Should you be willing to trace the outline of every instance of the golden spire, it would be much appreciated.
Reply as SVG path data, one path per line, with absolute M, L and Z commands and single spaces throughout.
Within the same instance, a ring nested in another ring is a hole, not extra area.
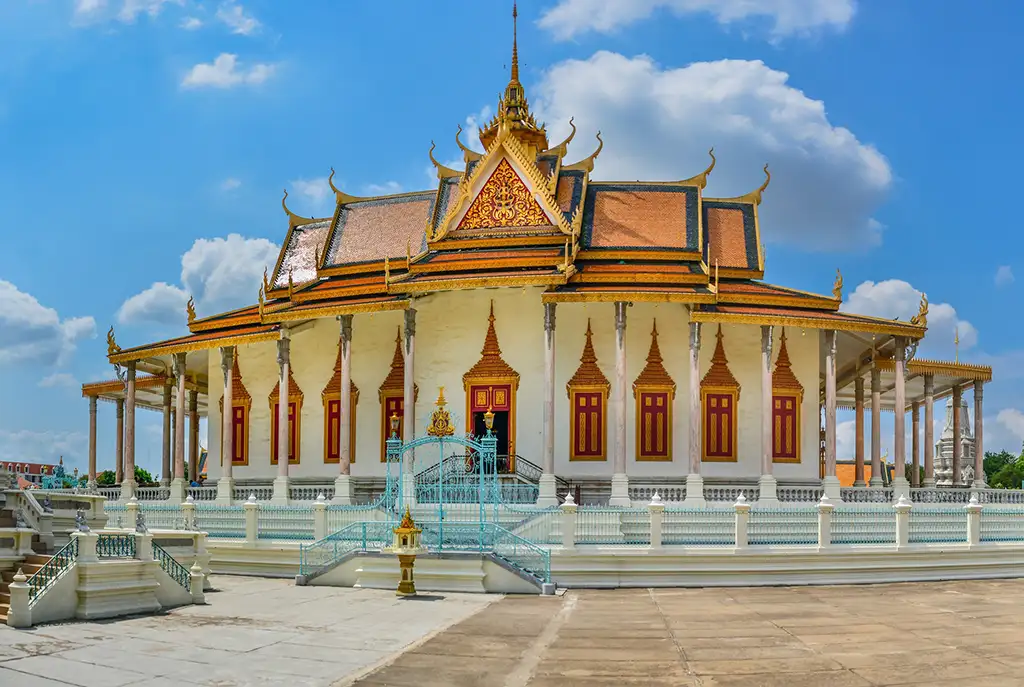
M 739 389 L 740 386 L 728 366 L 728 361 L 724 349 L 722 328 L 719 324 L 716 335 L 716 346 L 713 354 L 711 367 L 702 380 L 700 385 L 718 388 L 732 388 Z
M 638 387 L 669 387 L 673 398 L 676 386 L 674 381 L 668 373 L 663 364 L 663 360 L 658 342 L 658 333 L 655 319 L 651 334 L 651 342 L 645 366 L 633 384 L 634 398 L 636 395 Z
M 567 392 L 571 394 L 571 389 L 575 387 L 597 387 L 610 388 L 610 383 L 597 364 L 597 358 L 593 347 L 591 323 L 588 317 L 588 324 L 585 336 L 585 343 L 580 360 L 580 365 L 567 384 Z
M 512 55 L 511 80 L 518 83 L 519 75 L 518 55 L 517 44 L 517 4 L 514 0 L 513 7 L 513 44 Z
M 791 364 L 786 343 L 786 339 L 785 328 L 783 328 L 780 340 L 780 346 L 775 368 L 772 377 L 772 385 L 773 389 L 790 389 L 803 391 L 803 387 L 792 371 Z
M 959 342 L 960 344 L 959 335 L 959 329 L 958 325 L 955 329 L 955 338 L 954 342 L 955 346 L 955 362 L 958 363 L 959 361 Z
M 502 358 L 495 327 L 495 317 L 492 299 L 488 320 L 488 326 L 480 359 L 463 376 L 463 380 L 486 378 L 490 379 L 499 378 L 513 378 L 518 379 L 518 373 Z

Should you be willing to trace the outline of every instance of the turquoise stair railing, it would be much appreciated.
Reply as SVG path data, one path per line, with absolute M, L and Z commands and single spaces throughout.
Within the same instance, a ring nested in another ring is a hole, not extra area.
M 300 575 L 308 579 L 324 572 L 350 554 L 359 551 L 377 551 L 391 544 L 392 531 L 396 524 L 387 520 L 352 523 L 320 540 L 310 544 L 300 544 Z
M 152 545 L 154 558 L 159 562 L 161 567 L 168 576 L 187 591 L 191 589 L 191 574 L 189 570 L 182 565 L 175 559 L 163 548 L 154 543 Z
M 30 606 L 38 599 L 44 591 L 54 584 L 74 564 L 78 556 L 78 538 L 72 537 L 69 543 L 56 552 L 46 564 L 26 581 L 29 586 L 29 594 Z

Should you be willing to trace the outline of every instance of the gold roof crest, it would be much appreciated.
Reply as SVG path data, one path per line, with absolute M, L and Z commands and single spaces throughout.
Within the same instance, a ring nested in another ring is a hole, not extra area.
M 439 387 L 439 394 L 436 404 L 436 409 L 432 412 L 431 420 L 426 432 L 430 436 L 450 436 L 455 434 L 455 428 L 451 420 L 450 414 L 446 407 L 447 403 L 444 396 L 444 386 Z

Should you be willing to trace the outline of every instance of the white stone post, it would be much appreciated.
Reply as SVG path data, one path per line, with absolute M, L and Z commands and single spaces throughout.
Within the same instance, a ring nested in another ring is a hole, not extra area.
M 909 523 L 910 513 L 912 509 L 912 503 L 906 495 L 902 495 L 893 506 L 896 514 L 896 539 L 897 549 L 901 549 L 907 547 L 909 539 Z
M 659 494 L 656 491 L 648 505 L 650 520 L 650 548 L 659 550 L 662 546 L 663 518 L 664 518 L 665 505 Z
M 932 374 L 924 374 L 925 409 L 924 416 L 924 478 L 923 487 L 930 488 L 935 488 L 934 467 L 934 443 L 933 439 L 934 423 L 933 411 L 934 405 L 934 378 Z
M 828 497 L 827 495 L 823 495 L 817 505 L 818 515 L 818 546 L 819 550 L 825 549 L 830 547 L 832 542 L 832 517 L 835 505 Z
M 140 508 L 138 499 L 134 496 L 125 503 L 125 514 L 126 522 L 122 523 L 122 529 L 134 530 L 136 525 L 138 515 Z
M 254 494 L 250 494 L 249 498 L 243 505 L 245 520 L 246 542 L 249 545 L 256 545 L 258 537 L 258 523 L 259 507 Z
M 873 488 L 881 488 L 883 485 L 881 457 L 881 373 L 879 368 L 873 362 L 871 372 L 871 463 L 872 469 L 869 486 Z
M 825 334 L 825 347 L 826 351 L 825 366 L 825 475 L 823 479 L 824 492 L 831 500 L 841 501 L 841 486 L 836 474 L 836 397 L 837 393 L 836 364 L 837 332 L 829 329 Z
M 734 505 L 735 513 L 735 547 L 737 550 L 742 549 L 746 549 L 748 545 L 748 536 L 749 516 L 751 505 L 741 491 Z
M 97 548 L 98 534 L 91 532 L 71 532 L 71 537 L 78 539 L 78 561 L 81 563 L 87 563 L 98 562 Z
M 198 562 L 194 562 L 190 569 L 190 591 L 193 604 L 205 604 L 204 589 L 204 584 L 205 576 Z
M 570 491 L 566 496 L 565 500 L 561 506 L 561 523 L 562 545 L 564 550 L 573 550 L 575 547 L 575 537 L 577 517 L 577 506 Z
M 324 495 L 320 493 L 313 505 L 314 525 L 314 541 L 319 541 L 323 539 L 327 536 L 327 504 Z
M 977 494 L 972 494 L 969 503 L 964 506 L 967 517 L 967 542 L 970 548 L 980 545 L 981 517 L 983 507 L 979 502 Z
M 196 516 L 196 509 L 193 497 L 190 494 L 181 505 L 183 518 L 186 530 L 194 530 L 198 528 Z
M 221 418 L 221 444 L 222 448 L 221 463 L 221 474 L 217 481 L 217 503 L 230 505 L 233 499 L 234 483 L 232 471 L 234 448 L 233 400 L 232 396 L 234 359 L 235 351 L 234 347 L 221 347 L 221 366 L 223 377 L 222 409 Z
M 339 473 L 335 480 L 335 494 L 332 500 L 335 503 L 348 505 L 352 503 L 351 476 L 350 478 L 352 456 L 350 451 L 351 423 L 351 369 L 352 315 L 340 315 L 339 319 L 340 325 L 340 338 L 339 342 L 341 362 L 339 410 Z
M 974 383 L 974 410 L 975 414 L 974 427 L 975 469 L 973 488 L 978 489 L 987 488 L 986 475 L 984 471 L 983 426 L 983 382 L 977 379 Z
M 175 412 L 173 470 L 173 478 L 170 484 L 169 502 L 182 503 L 187 495 L 187 483 L 185 479 L 185 456 L 186 392 L 186 353 L 182 352 L 174 355 L 173 362 L 177 387 L 175 402 Z
M 277 451 L 278 463 L 278 475 L 273 484 L 272 504 L 287 504 L 289 500 L 289 466 L 291 437 L 290 424 L 288 420 L 290 401 L 289 374 L 290 362 L 290 342 L 288 330 L 282 329 L 280 338 L 278 342 L 278 360 L 280 374 L 279 389 Z
M 544 345 L 545 365 L 542 440 L 543 455 L 542 472 L 539 482 L 537 507 L 551 507 L 557 505 L 556 484 L 554 463 L 555 405 L 555 345 L 556 303 L 544 303 Z
M 686 482 L 686 493 L 684 503 L 687 507 L 696 508 L 706 507 L 701 472 L 701 425 L 699 352 L 701 343 L 701 324 L 696 322 L 689 322 L 689 405 L 688 409 L 689 423 L 689 472 Z
M 615 441 L 613 449 L 613 473 L 611 483 L 611 496 L 608 504 L 613 507 L 630 507 L 630 501 L 628 493 L 628 478 L 626 472 L 626 380 L 627 374 L 625 340 L 627 302 L 614 302 L 615 326 L 615 383 L 613 389 L 613 402 L 615 429 Z
M 142 533 L 134 532 L 136 552 L 135 559 L 143 561 L 154 561 L 153 544 L 153 535 L 149 533 Z
M 409 443 L 415 438 L 415 354 L 416 310 L 409 307 L 404 314 L 405 336 L 403 413 L 403 443 Z M 415 451 L 411 450 L 402 455 L 401 469 L 405 472 L 402 480 L 403 502 L 410 506 L 415 506 L 416 499 L 415 480 Z
M 88 487 L 91 491 L 96 488 L 97 456 L 97 396 L 89 396 L 89 434 L 88 457 Z
M 773 327 L 769 325 L 761 325 L 761 475 L 759 482 L 759 492 L 758 501 L 766 505 L 771 506 L 778 504 L 777 491 L 777 482 L 773 474 L 772 415 L 772 369 Z
M 135 476 L 135 419 L 136 387 L 136 362 L 127 362 L 126 381 L 125 418 L 124 441 L 124 473 L 121 485 L 121 500 L 126 501 L 134 496 L 136 487 Z
M 906 351 L 905 340 L 899 336 L 896 341 L 895 361 L 894 442 L 894 474 L 892 479 L 893 497 L 897 500 L 901 497 L 906 497 L 909 503 L 910 487 L 906 475 L 907 464 L 906 443 L 906 400 L 905 381 Z
M 7 626 L 15 628 L 28 628 L 32 626 L 31 612 L 29 595 L 30 587 L 27 583 L 28 578 L 20 567 L 9 585 L 9 607 L 7 615 Z

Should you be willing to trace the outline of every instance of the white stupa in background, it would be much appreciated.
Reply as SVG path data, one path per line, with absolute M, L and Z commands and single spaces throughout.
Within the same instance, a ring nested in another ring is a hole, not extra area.
M 935 462 L 934 473 L 937 486 L 953 486 L 953 453 L 954 439 L 953 416 L 953 401 L 951 397 L 946 403 L 946 416 L 945 425 L 940 438 L 935 444 Z M 963 485 L 970 485 L 974 478 L 975 444 L 971 428 L 972 424 L 968 410 L 968 406 L 965 398 L 961 397 L 960 420 L 960 436 L 959 440 L 961 444 L 960 479 L 956 484 Z

